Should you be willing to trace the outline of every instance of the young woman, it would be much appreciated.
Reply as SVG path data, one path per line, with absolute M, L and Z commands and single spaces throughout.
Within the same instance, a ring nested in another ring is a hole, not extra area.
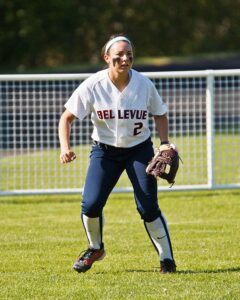
M 154 155 L 148 124 L 149 112 L 153 117 L 162 144 L 168 144 L 168 130 L 167 107 L 158 93 L 153 83 L 146 77 L 132 69 L 133 61 L 133 47 L 131 42 L 125 35 L 118 35 L 110 38 L 103 48 L 103 58 L 109 67 L 94 74 L 84 81 L 74 92 L 65 105 L 66 110 L 61 116 L 59 124 L 59 137 L 61 146 L 60 163 L 69 163 L 77 157 L 71 149 L 69 140 L 71 124 L 75 118 L 84 119 L 89 113 L 94 127 L 92 135 L 93 142 L 88 170 L 84 188 L 82 204 L 82 220 L 89 243 L 89 248 L 74 262 L 73 269 L 79 272 L 84 272 L 91 268 L 93 263 L 104 258 L 105 254 L 103 239 L 103 209 L 110 194 L 123 171 L 126 170 L 133 187 L 137 209 L 144 223 L 147 232 L 160 258 L 160 273 L 176 272 L 176 268 L 167 224 L 158 204 L 156 179 L 151 175 L 147 175 L 145 171 L 148 163 Z

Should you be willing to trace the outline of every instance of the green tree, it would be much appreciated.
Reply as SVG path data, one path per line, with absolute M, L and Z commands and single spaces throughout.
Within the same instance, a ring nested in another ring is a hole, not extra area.
M 239 51 L 240 45 L 239 33 L 240 17 L 240 0 L 197 0 L 193 1 L 185 0 L 107 0 L 59 0 L 37 1 L 21 0 L 0 0 L 0 58 L 2 70 L 20 70 L 24 68 L 51 67 L 67 64 L 96 62 L 100 61 L 100 50 L 110 35 L 117 32 L 124 32 L 134 41 L 137 56 L 151 56 L 186 55 L 204 52 L 216 52 Z

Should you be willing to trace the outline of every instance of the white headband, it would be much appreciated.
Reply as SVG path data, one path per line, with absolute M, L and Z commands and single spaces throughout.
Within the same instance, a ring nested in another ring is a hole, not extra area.
M 105 49 L 105 55 L 107 52 L 114 43 L 120 41 L 125 41 L 129 43 L 131 46 L 131 44 L 130 40 L 123 36 L 120 36 L 116 37 L 112 39 L 106 44 Z

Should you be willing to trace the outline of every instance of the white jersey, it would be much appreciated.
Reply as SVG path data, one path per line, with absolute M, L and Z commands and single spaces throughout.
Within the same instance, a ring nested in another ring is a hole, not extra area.
M 91 120 L 94 126 L 92 135 L 92 139 L 105 144 L 113 146 L 126 148 L 134 146 L 144 141 L 150 136 L 150 132 L 148 122 L 149 112 L 153 115 L 164 115 L 167 111 L 167 107 L 158 93 L 153 83 L 146 77 L 134 70 L 131 70 L 132 74 L 130 81 L 124 90 L 120 92 L 110 79 L 108 75 L 108 69 L 97 72 L 92 75 L 83 82 L 74 92 L 65 105 L 65 108 L 82 121 L 87 115 L 91 114 Z

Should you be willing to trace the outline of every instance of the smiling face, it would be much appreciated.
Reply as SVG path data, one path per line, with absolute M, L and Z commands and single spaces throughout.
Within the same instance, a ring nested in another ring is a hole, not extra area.
M 124 41 L 118 41 L 112 45 L 108 51 L 104 56 L 104 58 L 110 69 L 113 71 L 120 73 L 128 72 L 128 70 L 132 67 L 133 63 L 133 51 L 132 47 L 128 42 Z

